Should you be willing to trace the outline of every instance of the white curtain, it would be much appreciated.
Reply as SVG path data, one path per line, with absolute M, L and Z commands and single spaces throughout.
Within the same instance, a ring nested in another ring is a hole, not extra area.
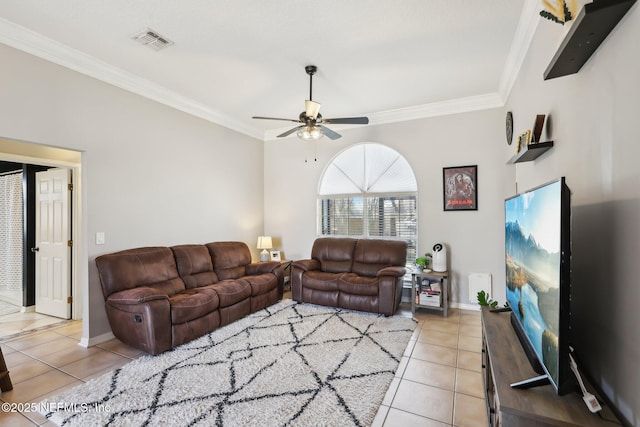
M 22 285 L 23 239 L 23 190 L 22 186 L 23 174 L 19 172 L 0 176 L 0 299 L 21 303 Z

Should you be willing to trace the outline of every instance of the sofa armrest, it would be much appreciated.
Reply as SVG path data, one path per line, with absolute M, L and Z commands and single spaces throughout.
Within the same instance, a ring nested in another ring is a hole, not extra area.
M 391 267 L 387 267 L 380 269 L 377 273 L 377 277 L 385 276 L 389 276 L 400 277 L 405 275 L 406 271 L 407 270 L 403 267 L 395 266 L 389 266 Z
M 172 330 L 170 302 L 167 294 L 161 290 L 145 286 L 112 293 L 106 300 L 105 307 L 108 320 L 113 334 L 124 343 L 153 355 L 169 350 L 172 346 Z
M 253 275 L 269 273 L 274 273 L 275 275 L 275 270 L 281 266 L 281 263 L 276 261 L 267 262 L 251 263 L 246 266 L 246 275 Z
M 320 264 L 319 260 L 315 259 L 306 259 L 304 260 L 298 260 L 293 262 L 292 265 L 292 269 L 295 268 L 301 269 L 301 270 L 305 271 L 320 270 Z
M 150 287 L 144 286 L 112 293 L 107 299 L 110 303 L 117 304 L 131 305 L 142 304 L 150 301 L 159 300 L 168 300 L 168 295 L 163 291 Z

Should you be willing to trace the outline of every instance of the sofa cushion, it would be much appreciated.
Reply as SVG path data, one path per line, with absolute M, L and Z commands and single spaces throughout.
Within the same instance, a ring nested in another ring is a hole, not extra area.
M 211 256 L 214 270 L 218 276 L 219 280 L 234 279 L 240 278 L 246 275 L 246 266 L 251 263 L 251 255 L 249 249 L 245 243 L 241 242 L 216 242 L 206 244 Z
M 209 285 L 217 282 L 218 278 L 213 269 L 213 265 L 210 253 L 208 249 L 205 245 L 195 245 L 179 245 L 171 247 L 175 256 L 178 272 L 185 284 L 186 288 L 195 288 Z
M 352 265 L 354 248 L 356 244 L 356 239 L 348 238 L 319 238 L 315 240 L 312 250 L 311 258 L 316 259 L 320 262 L 320 269 L 325 272 L 338 273 L 351 271 Z
M 407 243 L 405 241 L 373 239 L 364 239 L 356 241 L 353 260 L 352 272 L 359 275 L 375 277 L 382 268 L 393 266 L 404 266 L 406 262 Z
M 98 256 L 95 261 L 99 272 L 103 293 L 105 300 L 111 293 L 143 286 L 147 286 L 160 288 L 170 296 L 185 289 L 184 283 L 179 277 L 173 253 L 168 247 L 144 247 Z
M 378 296 L 379 292 L 379 279 L 376 277 L 362 276 L 352 273 L 344 273 L 338 280 L 338 289 L 342 292 L 354 295 L 374 296 Z
M 304 288 L 305 288 L 323 291 L 338 291 L 338 279 L 342 273 L 330 273 L 322 271 L 307 271 L 304 275 L 303 282 L 304 280 Z
M 267 293 L 278 287 L 278 280 L 276 276 L 271 273 L 266 273 L 268 274 L 263 274 L 243 277 L 242 280 L 244 280 L 250 284 L 252 292 L 252 296 L 262 295 Z
M 182 323 L 193 320 L 208 314 L 217 310 L 220 304 L 219 296 L 213 289 L 205 288 L 189 289 L 176 294 L 170 297 L 171 324 L 175 324 Z
M 252 292 L 251 287 L 247 281 L 240 279 L 236 280 L 224 280 L 208 287 L 207 288 L 215 290 L 220 300 L 220 307 L 229 307 L 241 301 L 249 298 Z

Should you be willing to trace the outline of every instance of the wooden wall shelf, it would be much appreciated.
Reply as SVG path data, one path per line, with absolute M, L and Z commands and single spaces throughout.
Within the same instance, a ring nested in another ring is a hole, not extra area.
M 595 0 L 583 7 L 574 21 L 570 29 L 544 73 L 545 80 L 577 73 L 636 1 L 637 0 Z
M 551 148 L 552 148 L 554 144 L 552 140 L 547 142 L 533 143 L 527 145 L 523 148 L 506 163 L 508 164 L 512 164 L 525 162 L 532 161 L 536 159 Z

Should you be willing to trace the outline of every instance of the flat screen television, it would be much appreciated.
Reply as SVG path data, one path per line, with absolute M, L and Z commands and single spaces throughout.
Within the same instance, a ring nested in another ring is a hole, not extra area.
M 540 375 L 510 385 L 519 388 L 527 388 L 551 383 L 558 394 L 564 394 L 571 390 L 574 383 L 571 375 L 569 359 L 569 332 L 571 275 L 570 271 L 571 249 L 571 209 L 570 192 L 563 177 L 527 191 L 505 200 L 505 253 L 506 275 L 506 298 L 511 309 L 511 322 L 534 369 Z

